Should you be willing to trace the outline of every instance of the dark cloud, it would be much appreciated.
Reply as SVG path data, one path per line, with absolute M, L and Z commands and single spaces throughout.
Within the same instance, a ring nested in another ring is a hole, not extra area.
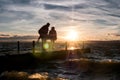
M 103 7 L 95 7 L 98 9 L 106 12 L 110 12 L 110 10 Z
M 112 30 L 111 32 L 113 31 L 120 32 L 120 27 L 117 29 L 114 28 L 114 26 L 118 25 L 120 20 L 120 14 L 119 16 L 120 10 L 119 12 L 120 6 L 120 1 L 118 0 L 0 0 L 0 31 L 3 32 L 7 32 L 7 33 L 11 32 L 15 33 L 15 32 L 19 33 L 23 33 L 22 32 L 26 34 L 26 32 L 31 33 L 30 31 L 34 31 L 33 32 L 37 29 L 38 26 L 36 28 L 32 26 L 35 25 L 33 26 L 40 25 L 44 23 L 44 22 L 49 21 L 54 22 L 53 25 L 57 23 L 58 25 L 59 23 L 61 24 L 68 26 L 72 24 L 73 23 L 66 23 L 65 25 L 64 23 L 68 21 L 73 20 L 75 21 L 76 25 L 83 24 L 89 25 L 93 24 L 94 30 L 97 30 L 98 28 L 107 30 L 108 29 Z M 10 39 L 24 39 L 33 38 L 30 36 L 13 36 L 15 37 L 10 37 Z M 72 16 L 72 12 L 73 10 L 73 14 Z M 94 26 L 94 24 L 96 25 L 98 26 Z M 26 28 L 27 30 L 23 29 Z M 51 11 L 46 11 L 49 10 Z M 20 23 L 18 22 L 21 21 Z M 23 21 L 23 25 L 22 23 Z M 59 26 L 61 26 L 60 24 Z M 109 29 L 108 27 L 109 25 Z M 59 30 L 59 27 L 58 28 Z
M 0 34 L 1 37 L 9 37 L 11 35 L 7 34 Z
M 118 0 L 103 0 L 105 1 L 109 4 L 104 7 L 110 8 L 113 8 L 120 9 L 120 5 L 119 7 L 120 1 Z
M 9 4 L 9 0 L 7 3 L 7 0 L 0 0 L 0 13 L 4 12 L 5 8 L 4 10 L 4 7 Z
M 0 5 L 2 6 L 10 4 L 23 4 L 21 5 L 26 4 L 30 4 L 31 0 L 0 0 Z
M 19 19 L 26 19 L 26 20 L 34 18 L 34 15 L 31 13 L 23 11 L 11 11 L 11 13 L 15 14 L 15 17 Z
M 30 0 L 11 0 L 15 5 L 15 3 L 18 4 L 28 4 L 32 1 Z
M 118 17 L 117 18 L 119 17 L 120 19 L 120 15 L 118 14 L 107 14 L 114 17 Z
M 84 9 L 90 7 L 88 5 L 84 4 L 78 4 L 68 5 L 64 6 L 66 5 L 60 5 L 50 4 L 46 3 L 48 4 L 43 4 L 45 9 L 50 10 L 54 9 L 57 10 L 72 11 L 74 9 L 75 10 L 80 9 Z
M 8 26 L 3 25 L 1 26 L 0 27 L 0 32 L 7 32 L 12 31 L 14 30 L 10 28 L 12 27 L 8 25 Z
M 15 18 L 11 17 L 4 16 L 0 16 L 0 23 L 4 23 L 13 22 L 13 20 L 17 20 Z
M 120 34 L 116 34 L 115 36 L 119 36 L 120 38 Z
M 0 0 L 0 23 L 8 23 L 13 22 L 17 20 L 22 20 L 20 19 L 29 20 L 31 19 L 35 16 L 30 13 L 26 11 L 19 11 L 9 10 L 9 7 L 7 6 L 16 4 L 16 7 L 18 5 L 22 6 L 23 5 L 28 5 L 29 4 L 31 0 Z
M 49 14 L 52 18 L 56 20 L 60 20 L 64 18 L 62 18 L 63 16 L 62 17 L 56 14 Z
M 70 11 L 71 9 L 71 7 L 59 5 L 47 4 L 43 4 L 45 9 L 49 10 L 53 9 L 58 10 L 63 10 L 66 11 L 64 10 Z
M 5 7 L 9 5 L 16 5 L 14 4 L 18 5 L 22 5 L 20 6 L 25 5 L 29 5 L 31 1 L 32 0 L 0 0 L 0 12 L 2 12 L 6 10 Z
M 13 22 L 17 20 L 22 20 L 22 19 L 26 20 L 30 20 L 34 18 L 34 15 L 28 12 L 20 11 L 6 11 L 2 13 L 3 15 L 0 14 L 0 23 L 8 23 Z M 8 14 L 10 15 L 7 15 Z M 11 17 L 11 15 L 12 15 L 12 16 Z
M 109 22 L 108 20 L 99 19 L 93 20 L 92 21 L 96 24 L 108 26 L 113 26 L 118 24 L 114 22 Z
M 85 9 L 91 7 L 89 5 L 83 4 L 77 4 L 73 5 L 73 8 L 76 9 Z
M 118 33 L 108 33 L 108 35 L 112 35 L 118 37 L 120 37 L 120 34 Z
M 74 18 L 71 20 L 82 22 L 86 22 L 90 20 L 79 19 L 75 18 Z
M 4 41 L 9 40 L 13 41 L 18 40 L 16 41 L 21 40 L 28 40 L 37 39 L 37 36 L 32 36 L 28 35 L 24 36 L 18 36 L 16 35 L 12 37 L 7 36 L 9 37 L 5 36 L 7 37 L 0 37 L 0 41 Z
M 43 0 L 46 2 L 52 2 L 50 1 L 55 2 L 60 2 L 63 1 L 61 2 L 66 1 L 73 1 L 71 0 Z
M 49 16 L 51 16 L 53 19 L 58 20 L 70 20 L 71 18 L 67 15 L 66 14 L 53 12 L 54 13 L 50 13 Z
M 19 36 L 15 35 L 15 36 L 9 38 L 12 39 L 33 39 L 37 37 L 35 36 L 29 36 L 31 35 L 23 36 Z
M 5 6 L 3 5 L 11 4 L 11 1 L 9 0 L 0 0 L 0 7 Z

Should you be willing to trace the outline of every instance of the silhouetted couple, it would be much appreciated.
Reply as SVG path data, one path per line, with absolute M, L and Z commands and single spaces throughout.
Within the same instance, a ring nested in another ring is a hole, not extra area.
M 44 51 L 44 45 L 46 42 L 46 40 L 50 39 L 51 41 L 51 47 L 53 48 L 55 40 L 57 40 L 57 34 L 55 28 L 56 27 L 51 27 L 51 28 L 50 32 L 49 29 L 50 23 L 47 23 L 41 27 L 38 31 L 39 35 L 38 42 L 40 38 L 42 41 L 42 47 Z

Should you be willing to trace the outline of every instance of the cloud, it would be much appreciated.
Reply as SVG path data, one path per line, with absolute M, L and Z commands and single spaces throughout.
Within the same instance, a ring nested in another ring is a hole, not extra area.
M 0 5 L 4 5 L 11 4 L 23 4 L 21 5 L 26 4 L 24 5 L 29 4 L 30 4 L 31 0 L 0 0 Z
M 58 10 L 68 11 L 72 11 L 74 8 L 74 10 L 77 9 L 84 9 L 90 7 L 88 5 L 82 4 L 80 4 L 76 3 L 78 4 L 68 5 L 62 5 L 58 4 L 60 5 L 52 4 L 47 4 L 49 3 L 45 4 L 45 2 L 43 5 L 46 10 L 55 10 L 53 9 Z
M 33 19 L 34 15 L 31 14 L 27 12 L 21 11 L 5 11 L 7 12 L 2 12 L 4 13 L 0 14 L 0 19 L 1 17 L 0 22 L 1 23 L 9 23 L 19 20 L 26 19 L 24 20 L 29 20 Z M 9 14 L 9 15 L 8 16 L 8 14 Z
M 116 34 L 115 36 L 120 37 L 120 34 Z
M 11 35 L 7 34 L 0 34 L 0 37 L 9 37 Z
M 24 36 L 19 36 L 15 35 L 15 36 L 9 38 L 14 39 L 32 39 L 36 38 L 36 36 L 32 36 L 28 35 Z
M 64 33 L 66 32 L 62 29 L 70 28 L 70 26 L 74 26 L 72 27 L 78 30 L 81 31 L 81 34 L 93 33 L 92 36 L 95 36 L 94 32 L 98 31 L 97 32 L 101 35 L 103 35 L 107 32 L 114 32 L 119 33 L 120 29 L 119 25 L 120 17 L 120 10 L 119 12 L 120 5 L 119 7 L 120 1 L 118 0 L 0 0 L 0 31 L 2 32 L 6 32 L 16 34 L 36 34 L 37 36 L 37 33 L 36 33 L 39 28 L 47 22 L 51 22 L 51 26 L 56 26 L 57 31 L 58 29 L 58 34 Z M 99 28 L 99 32 L 98 30 Z
M 120 15 L 118 14 L 107 14 L 114 17 L 118 17 L 116 18 L 120 17 Z
M 108 22 L 107 20 L 99 19 L 95 19 L 97 20 L 93 20 L 95 24 L 104 25 L 109 26 L 111 26 L 118 25 L 114 22 Z
M 106 0 L 104 1 L 108 2 L 107 8 L 112 8 L 115 9 L 113 8 L 119 9 L 120 8 L 119 3 L 120 5 L 120 1 L 116 0 Z
M 57 5 L 49 4 L 43 4 L 45 9 L 49 10 L 53 9 L 51 10 L 55 9 L 58 10 L 62 10 L 66 11 L 67 9 L 67 11 L 71 10 L 71 8 L 66 6 Z
M 37 40 L 37 36 L 28 35 L 24 36 L 13 35 L 15 36 L 5 35 L 3 34 L 4 37 L 0 37 L 0 41 L 28 41 Z
M 120 34 L 116 33 L 108 33 L 108 35 L 117 36 L 115 37 L 120 37 Z
M 31 0 L 12 0 L 10 1 L 14 4 L 29 4 Z

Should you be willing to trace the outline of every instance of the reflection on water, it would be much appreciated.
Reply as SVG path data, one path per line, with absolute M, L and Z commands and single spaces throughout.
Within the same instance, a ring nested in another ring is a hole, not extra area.
M 67 48 L 70 50 L 75 50 L 75 47 L 69 47 L 71 48 Z
M 36 78 L 40 79 L 41 78 L 44 76 L 47 76 L 45 78 L 48 76 L 53 77 L 58 77 L 67 78 L 69 80 L 119 80 L 120 72 L 120 58 L 119 49 L 116 49 L 115 47 L 115 52 L 113 47 L 108 50 L 107 49 L 106 51 L 104 47 L 103 49 L 103 44 L 102 47 L 99 44 L 96 48 L 96 45 L 92 46 L 92 45 L 90 46 L 92 50 L 91 53 L 87 53 L 87 52 L 83 54 L 79 51 L 79 52 L 74 50 L 79 47 L 77 47 L 72 44 L 68 46 L 69 51 L 68 52 L 65 60 L 61 60 L 57 61 L 58 60 L 52 61 L 50 61 L 46 63 L 42 64 L 38 62 L 36 67 L 35 65 L 34 68 L 30 69 L 23 69 L 23 71 L 28 72 L 26 73 L 31 74 L 27 77 L 32 79 Z M 55 47 L 56 51 L 58 49 L 65 49 L 65 45 L 63 44 L 56 44 Z M 47 74 L 41 75 L 42 71 L 43 73 L 45 72 L 49 74 Z M 19 73 L 19 71 L 17 74 L 22 76 L 23 73 Z M 39 53 L 40 48 L 37 48 L 39 49 L 35 51 L 38 51 Z M 29 45 L 28 47 L 30 47 L 30 45 L 31 44 L 26 44 Z M 38 45 L 37 45 L 38 47 L 40 46 Z M 29 48 L 30 49 L 33 47 Z M 109 54 L 112 53 L 114 54 Z M 108 47 L 106 48 L 108 49 Z M 27 49 L 26 47 L 25 49 Z M 113 50 L 109 50 L 111 49 Z M 79 46 L 80 48 L 80 45 Z
M 43 64 L 39 63 L 36 67 L 31 69 L 26 69 L 22 71 L 29 73 L 28 74 L 21 72 L 14 72 L 14 75 L 12 72 L 12 75 L 13 77 L 10 78 L 16 77 L 19 78 L 24 76 L 25 75 L 26 77 L 27 75 L 30 80 L 33 79 L 33 80 L 36 79 L 44 79 L 48 78 L 48 76 L 52 78 L 55 77 L 53 78 L 64 78 L 63 80 L 92 80 L 119 80 L 119 78 L 118 78 L 120 74 L 118 73 L 117 74 L 117 70 L 119 72 L 120 70 L 119 71 L 120 64 L 118 63 L 114 63 L 114 61 L 110 59 L 104 60 L 99 60 L 99 62 L 94 62 L 96 61 L 91 59 L 85 58 L 76 58 L 72 57 L 72 58 L 64 60 L 55 61 L 51 61 Z M 53 80 L 58 80 L 56 79 L 55 79 Z M 110 65 L 109 63 L 110 60 Z M 118 65 L 118 69 L 117 67 Z M 6 74 L 5 72 L 4 74 Z M 17 80 L 19 80 L 18 78 Z M 61 80 L 63 79 L 59 79 Z

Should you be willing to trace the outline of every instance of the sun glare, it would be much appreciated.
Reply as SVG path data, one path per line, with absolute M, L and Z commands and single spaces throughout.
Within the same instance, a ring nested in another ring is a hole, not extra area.
M 67 39 L 65 40 L 73 41 L 77 41 L 78 39 L 78 35 L 77 31 L 72 30 L 68 32 L 65 38 Z
M 68 49 L 73 50 L 75 49 L 75 47 L 71 47 Z

